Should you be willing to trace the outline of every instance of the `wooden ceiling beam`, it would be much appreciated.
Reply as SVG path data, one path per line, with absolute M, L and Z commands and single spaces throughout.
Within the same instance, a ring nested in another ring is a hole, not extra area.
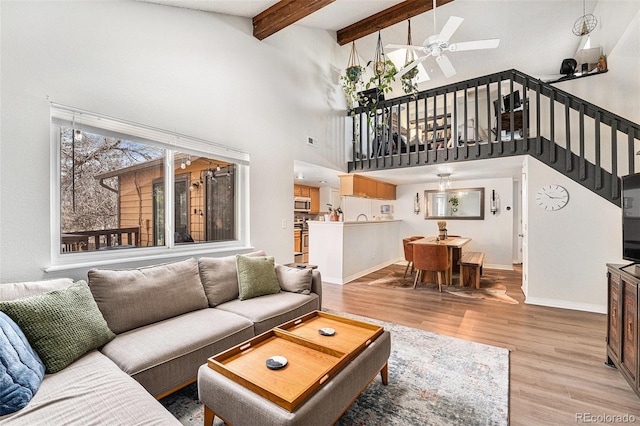
M 374 33 L 389 26 L 396 24 L 433 9 L 433 2 L 429 0 L 408 0 L 391 7 L 337 31 L 337 41 L 339 45 L 344 45 L 353 41 Z M 441 6 L 454 0 L 436 0 L 436 7 Z
M 262 40 L 279 31 L 335 1 L 336 0 L 282 0 L 254 17 L 253 18 L 253 35 L 260 40 Z

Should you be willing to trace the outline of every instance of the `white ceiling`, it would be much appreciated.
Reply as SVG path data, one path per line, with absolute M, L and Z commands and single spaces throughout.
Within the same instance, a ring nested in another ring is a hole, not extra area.
M 436 9 L 436 26 L 434 30 L 434 11 L 413 17 L 411 21 L 413 44 L 422 44 L 424 39 L 440 30 L 450 15 L 463 17 L 464 21 L 450 41 L 457 42 L 493 38 L 501 38 L 498 49 L 449 53 L 449 58 L 459 73 L 447 80 L 431 59 L 423 62 L 432 80 L 420 84 L 418 89 L 423 90 L 504 70 L 514 68 L 534 76 L 557 74 L 562 60 L 573 56 L 581 40 L 572 34 L 573 23 L 583 14 L 583 2 L 579 0 L 456 0 Z M 493 163 L 488 168 L 478 160 L 438 166 L 415 167 L 374 172 L 370 174 L 397 184 L 437 181 L 436 173 L 449 172 L 459 179 L 490 177 L 521 177 L 521 159 L 508 158 L 502 163 Z M 338 0 L 294 24 L 335 31 L 401 2 L 402 0 Z M 256 1 L 236 0 L 139 0 L 154 3 L 251 18 L 275 4 L 277 0 Z M 303 175 L 305 180 L 295 179 L 298 184 L 338 187 L 338 174 L 345 173 L 296 161 L 294 167 L 295 176 Z M 407 39 L 407 24 L 403 22 L 380 31 L 384 44 L 405 44 Z M 364 64 L 373 57 L 377 40 L 377 32 L 356 41 L 357 50 Z M 586 13 L 592 13 L 598 0 L 586 0 Z M 345 66 L 349 55 L 349 46 L 344 46 Z
M 570 32 L 576 19 L 583 14 L 583 2 L 579 0 L 554 0 L 550 1 L 530 0 L 455 0 L 436 9 L 436 28 L 434 28 L 434 12 L 430 11 L 412 18 L 412 32 L 413 44 L 420 44 L 429 36 L 438 32 L 450 16 L 458 16 L 466 19 L 452 37 L 451 42 L 458 42 L 492 38 L 501 38 L 499 49 L 488 51 L 452 52 L 448 55 L 459 73 L 450 80 L 445 79 L 433 60 L 429 59 L 424 63 L 433 81 L 421 84 L 420 90 L 499 71 L 514 68 L 535 76 L 558 73 L 562 59 L 573 56 L 581 40 Z M 293 24 L 335 31 L 402 2 L 401 0 L 338 0 Z M 253 17 L 275 4 L 276 0 L 139 0 L 148 2 L 249 18 Z M 407 25 L 405 21 L 380 31 L 384 44 L 405 44 L 407 40 Z M 377 33 L 356 40 L 356 46 L 359 54 L 365 63 L 373 57 L 377 40 Z M 598 0 L 585 0 L 586 13 L 592 12 Z M 348 58 L 349 49 L 345 47 L 345 66 Z
M 421 183 L 433 183 L 439 180 L 438 173 L 451 173 L 451 180 L 467 180 L 497 178 L 512 178 L 520 181 L 522 174 L 522 169 L 524 157 L 520 156 L 502 158 L 479 160 L 433 165 L 416 166 L 359 173 L 367 176 L 398 185 Z M 327 186 L 334 188 L 339 188 L 339 180 L 338 176 L 346 172 L 331 169 L 300 161 L 294 161 L 294 168 L 295 183 L 303 185 L 320 187 Z

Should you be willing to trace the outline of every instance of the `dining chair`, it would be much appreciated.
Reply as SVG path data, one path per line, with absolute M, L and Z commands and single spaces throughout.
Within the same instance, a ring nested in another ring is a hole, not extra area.
M 403 243 L 404 255 L 406 262 L 407 260 L 407 265 L 405 269 L 404 277 L 406 278 L 407 271 L 409 270 L 409 267 L 411 267 L 411 273 L 412 275 L 414 270 L 413 261 L 413 247 L 410 243 L 415 240 L 423 238 L 422 236 L 414 236 L 408 237 L 403 239 Z
M 439 291 L 442 292 L 442 284 L 445 280 L 445 275 L 450 266 L 447 246 L 436 244 L 413 244 L 413 264 L 416 270 L 418 271 L 414 280 L 414 290 L 416 287 L 420 276 L 422 275 L 423 271 L 429 271 L 436 272 Z

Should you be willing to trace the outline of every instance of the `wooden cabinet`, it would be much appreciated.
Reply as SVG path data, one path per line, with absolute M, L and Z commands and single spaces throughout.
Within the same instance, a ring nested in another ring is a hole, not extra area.
M 376 186 L 376 190 L 377 198 L 389 200 L 396 200 L 396 186 L 386 183 L 381 182 L 377 182 Z
M 392 200 L 396 200 L 396 185 L 383 182 L 356 174 L 340 175 L 340 196 L 354 196 L 359 197 Z
M 294 253 L 300 253 L 302 252 L 301 235 L 301 230 L 299 229 L 294 229 Z
M 320 211 L 320 200 L 319 189 L 320 188 L 294 184 L 294 196 L 301 197 L 307 197 L 311 198 L 311 203 L 310 214 L 318 214 Z
M 310 187 L 301 185 L 294 185 L 294 196 L 306 197 L 310 197 Z
M 623 376 L 631 386 L 638 396 L 640 396 L 640 382 L 638 378 L 639 359 L 638 336 L 638 286 L 640 282 L 640 277 L 624 269 L 620 269 L 620 265 L 608 265 L 608 309 L 607 332 L 607 364 L 617 367 Z M 630 266 L 630 270 L 636 273 L 635 266 Z
M 622 325 L 621 323 L 622 335 L 622 350 L 620 360 L 622 366 L 626 371 L 634 382 L 636 382 L 637 373 L 636 369 L 637 365 L 637 345 L 638 341 L 637 336 L 637 324 L 638 310 L 637 289 L 638 285 L 637 282 L 631 283 L 623 280 Z
M 320 192 L 319 188 L 314 187 L 310 187 L 309 190 L 311 200 L 311 204 L 310 213 L 313 214 L 318 214 L 320 211 Z

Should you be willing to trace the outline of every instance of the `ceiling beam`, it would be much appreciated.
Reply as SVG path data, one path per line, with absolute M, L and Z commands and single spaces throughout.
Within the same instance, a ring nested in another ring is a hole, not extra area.
M 341 46 L 390 26 L 396 24 L 433 9 L 433 2 L 428 0 L 408 0 L 391 7 L 337 31 L 337 42 Z M 436 7 L 441 6 L 454 0 L 436 0 Z
M 253 18 L 253 35 L 260 40 L 262 40 L 322 8 L 336 0 L 282 0 L 254 17 Z

